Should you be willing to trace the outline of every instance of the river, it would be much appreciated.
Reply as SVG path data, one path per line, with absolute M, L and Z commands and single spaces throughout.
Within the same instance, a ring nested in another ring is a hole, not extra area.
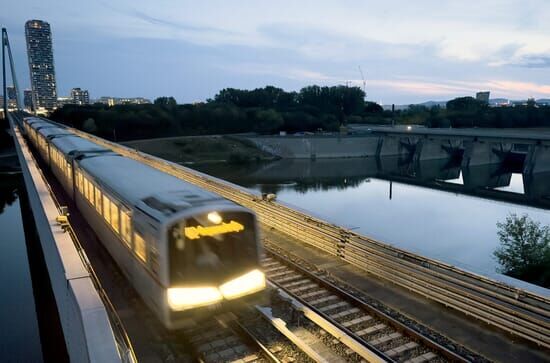
M 39 362 L 43 361 L 38 323 L 30 271 L 20 203 L 20 193 L 25 193 L 21 176 L 0 175 L 0 223 L 2 251 L 0 255 L 0 286 L 3 286 L 0 296 L 2 302 L 0 312 L 0 322 L 3 326 L 0 330 L 0 361 L 5 362 Z
M 277 194 L 277 200 L 307 211 L 324 219 L 349 228 L 364 235 L 386 243 L 458 266 L 465 269 L 519 285 L 523 284 L 499 274 L 499 266 L 492 253 L 498 247 L 497 222 L 504 222 L 509 214 L 526 215 L 543 224 L 550 224 L 550 209 L 536 207 L 545 204 L 548 200 L 527 195 L 525 191 L 541 190 L 538 185 L 526 184 L 521 173 L 485 167 L 472 170 L 464 170 L 450 162 L 435 162 L 415 166 L 392 158 L 379 161 L 366 159 L 283 160 L 265 164 L 234 165 L 222 164 L 194 165 L 196 169 L 260 192 Z M 550 183 L 550 179 L 544 178 L 541 183 Z

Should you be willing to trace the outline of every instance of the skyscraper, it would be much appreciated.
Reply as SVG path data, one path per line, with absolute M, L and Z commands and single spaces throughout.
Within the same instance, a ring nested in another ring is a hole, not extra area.
M 56 106 L 57 96 L 51 32 L 49 23 L 39 20 L 28 20 L 25 25 L 26 40 L 32 92 L 32 96 L 34 108 L 37 112 L 52 111 Z

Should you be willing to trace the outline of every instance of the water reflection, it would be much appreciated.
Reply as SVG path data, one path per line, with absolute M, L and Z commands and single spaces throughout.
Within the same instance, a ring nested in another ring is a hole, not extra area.
M 0 263 L 2 267 L 0 275 L 0 284 L 3 288 L 0 294 L 1 307 L 0 312 L 0 319 L 3 327 L 0 331 L 0 359 L 4 362 L 41 362 L 42 358 L 39 333 L 28 261 L 26 244 L 18 195 L 22 187 L 21 177 L 1 175 L 0 180 L 0 228 L 2 235 L 2 252 L 0 256 Z
M 537 177 L 530 181 L 511 170 L 495 165 L 463 169 L 454 160 L 435 160 L 420 163 L 393 157 L 380 159 L 372 158 L 355 159 L 281 160 L 270 164 L 240 166 L 215 164 L 198 166 L 199 170 L 262 192 L 276 192 L 280 200 L 304 209 L 340 225 L 356 228 L 363 234 L 391 244 L 479 272 L 494 276 L 497 265 L 491 254 L 498 244 L 496 222 L 504 220 L 509 213 L 525 214 L 548 225 L 550 211 L 533 207 L 549 207 L 548 199 L 536 195 L 550 195 L 548 179 Z M 525 186 L 525 193 L 519 192 Z
M 516 170 L 514 165 L 491 164 L 465 168 L 461 167 L 459 161 L 451 159 L 439 159 L 417 162 L 399 157 L 372 158 L 324 159 L 313 160 L 303 159 L 285 159 L 265 164 L 250 164 L 239 166 L 224 164 L 196 165 L 197 169 L 248 187 L 258 185 L 261 191 L 272 193 L 290 185 L 298 192 L 353 188 L 369 178 L 375 178 L 394 181 L 436 189 L 443 190 L 497 200 L 550 209 L 550 173 L 540 173 L 528 176 L 524 176 Z

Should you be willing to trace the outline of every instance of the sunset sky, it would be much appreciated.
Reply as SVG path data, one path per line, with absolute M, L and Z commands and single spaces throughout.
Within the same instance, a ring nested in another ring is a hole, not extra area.
M 0 21 L 8 30 L 15 58 L 18 77 L 23 88 L 30 87 L 23 26 L 29 18 L 48 21 L 52 27 L 55 62 L 59 95 L 66 95 L 73 86 L 89 89 L 92 98 L 103 96 L 141 96 L 152 98 L 163 95 L 174 96 L 180 102 L 200 101 L 212 96 L 222 87 L 251 88 L 273 85 L 289 90 L 297 90 L 308 84 L 332 85 L 350 83 L 362 86 L 360 66 L 366 78 L 368 99 L 387 104 L 404 104 L 435 100 L 447 100 L 458 96 L 471 95 L 480 90 L 491 90 L 491 97 L 522 98 L 550 98 L 550 8 L 547 1 L 480 0 L 476 1 L 253 1 L 150 1 L 132 0 L 102 1 L 21 0 L 5 2 Z

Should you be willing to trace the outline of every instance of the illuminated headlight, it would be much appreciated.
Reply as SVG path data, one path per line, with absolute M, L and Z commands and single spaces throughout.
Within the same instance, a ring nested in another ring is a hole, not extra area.
M 223 295 L 227 299 L 233 299 L 249 294 L 259 291 L 265 288 L 266 285 L 264 273 L 256 269 L 252 271 L 221 285 L 219 289 Z
M 169 288 L 167 291 L 168 304 L 172 310 L 179 311 L 212 304 L 222 300 L 223 297 L 218 289 L 214 287 L 200 287 L 198 288 Z

